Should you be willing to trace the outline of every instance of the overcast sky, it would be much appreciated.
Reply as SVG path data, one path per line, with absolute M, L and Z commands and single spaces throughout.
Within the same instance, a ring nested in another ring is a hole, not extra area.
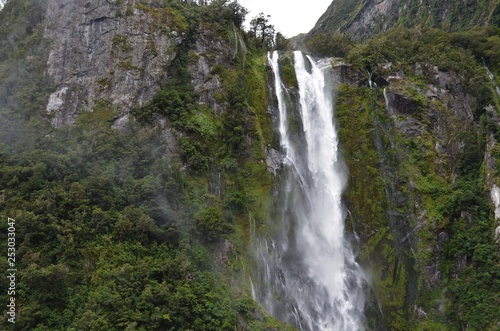
M 250 12 L 247 16 L 247 20 L 246 24 L 247 28 L 250 20 L 261 12 L 263 12 L 267 15 L 271 15 L 270 23 L 274 25 L 276 32 L 280 32 L 285 36 L 289 38 L 301 33 L 306 33 L 310 31 L 322 14 L 326 11 L 327 7 L 331 4 L 332 0 L 237 0 L 241 5 L 247 8 Z

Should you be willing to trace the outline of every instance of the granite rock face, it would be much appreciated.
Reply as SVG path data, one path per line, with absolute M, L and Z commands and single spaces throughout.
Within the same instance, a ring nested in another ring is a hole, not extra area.
M 124 119 L 133 108 L 145 104 L 159 88 L 158 83 L 165 78 L 165 69 L 175 56 L 174 47 L 182 42 L 182 33 L 165 27 L 172 25 L 159 24 L 158 20 L 169 20 L 168 16 L 156 18 L 145 10 L 138 9 L 136 0 L 117 1 L 109 0 L 100 0 L 92 2 L 84 0 L 65 1 L 61 0 L 49 0 L 46 16 L 47 26 L 44 34 L 52 43 L 48 64 L 48 71 L 57 85 L 57 90 L 50 96 L 46 109 L 52 117 L 52 125 L 57 127 L 74 122 L 82 110 L 91 110 L 100 101 L 110 103 L 116 108 L 117 116 L 121 119 L 117 126 L 123 125 Z

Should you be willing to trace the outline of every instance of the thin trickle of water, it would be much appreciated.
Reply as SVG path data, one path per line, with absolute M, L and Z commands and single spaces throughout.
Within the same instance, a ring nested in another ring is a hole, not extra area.
M 383 94 L 385 102 L 385 107 L 388 112 L 389 112 L 389 102 L 386 88 L 383 89 Z
M 495 216 L 495 220 L 497 220 L 497 226 L 495 229 L 495 234 L 494 236 L 497 243 L 500 243 L 500 188 L 496 185 L 494 184 L 491 189 L 491 198 L 495 206 L 495 212 L 494 210 Z
M 265 276 L 260 278 L 264 283 L 258 286 L 266 289 L 257 292 L 258 299 L 272 314 L 298 326 L 301 330 L 338 331 L 363 330 L 364 291 L 365 279 L 363 271 L 355 261 L 355 255 L 345 237 L 344 229 L 345 211 L 341 202 L 341 195 L 345 185 L 345 176 L 343 165 L 338 158 L 338 136 L 333 120 L 332 81 L 328 79 L 329 65 L 328 61 L 317 62 L 299 52 L 294 52 L 294 65 L 298 86 L 298 101 L 292 110 L 286 102 L 291 96 L 282 82 L 278 62 L 279 54 L 275 52 L 268 58 L 274 73 L 275 88 L 279 111 L 279 129 L 283 151 L 286 156 L 284 186 L 280 193 L 283 201 L 280 217 L 282 230 L 272 246 L 261 244 L 258 249 L 261 263 L 265 269 Z M 301 126 L 290 126 L 291 114 L 298 114 Z M 300 132 L 292 132 L 292 128 L 300 127 Z
M 372 77 L 372 73 L 368 71 L 367 74 L 368 72 L 368 81 L 370 89 L 376 88 L 377 86 L 377 85 L 374 81 L 373 83 Z
M 255 300 L 257 300 L 257 297 L 254 285 L 251 277 L 249 275 L 249 278 L 251 286 L 251 290 L 252 298 Z
M 500 188 L 494 184 L 491 189 L 491 198 L 495 206 L 495 219 L 500 219 Z
M 486 69 L 488 76 L 490 80 L 495 88 L 497 94 L 500 98 L 500 88 L 497 86 L 495 78 L 493 74 L 490 70 L 486 65 L 484 58 L 482 58 L 484 68 Z

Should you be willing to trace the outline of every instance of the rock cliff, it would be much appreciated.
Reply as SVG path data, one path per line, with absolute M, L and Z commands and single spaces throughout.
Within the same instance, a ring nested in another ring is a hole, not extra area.
M 484 300 L 495 306 L 500 298 L 487 295 L 497 287 L 492 283 L 479 281 L 486 269 L 495 274 L 499 271 L 499 248 L 495 241 L 497 222 L 493 214 L 496 207 L 497 159 L 497 103 L 495 85 L 490 82 L 487 69 L 476 58 L 462 59 L 467 65 L 451 69 L 428 53 L 407 58 L 401 50 L 395 56 L 389 55 L 399 43 L 395 34 L 406 36 L 407 30 L 392 33 L 392 38 L 376 37 L 366 45 L 366 61 L 354 63 L 360 59 L 356 49 L 344 60 L 334 60 L 333 65 L 341 84 L 336 107 L 344 153 L 351 176 L 346 193 L 346 203 L 350 211 L 350 224 L 360 243 L 360 259 L 372 274 L 373 286 L 372 301 L 367 310 L 374 330 L 402 330 L 421 327 L 433 327 L 455 330 L 455 326 L 462 323 L 473 329 L 480 326 L 495 329 L 499 322 L 495 315 L 471 309 L 473 300 Z M 385 55 L 370 58 L 379 45 Z M 460 55 L 449 48 L 448 56 Z M 417 43 L 428 38 L 415 37 Z
M 500 6 L 497 0 L 477 1 L 466 1 L 448 0 L 444 1 L 434 0 L 427 0 L 423 1 L 417 0 L 404 1 L 398 0 L 334 0 L 327 10 L 319 19 L 315 27 L 309 32 L 308 37 L 324 33 L 332 36 L 337 31 L 350 35 L 355 39 L 365 39 L 374 34 L 387 31 L 398 24 L 406 27 L 421 26 L 429 26 L 441 28 L 450 31 L 457 31 L 466 29 L 476 25 L 485 26 L 497 24 L 500 11 Z
M 159 88 L 159 82 L 165 78 L 165 70 L 175 56 L 175 47 L 181 43 L 185 34 L 184 22 L 176 22 L 175 13 L 164 11 L 154 14 L 138 1 L 66 1 L 50 0 L 47 7 L 45 36 L 51 40 L 51 47 L 48 62 L 48 70 L 58 88 L 50 97 L 46 110 L 53 117 L 52 124 L 56 127 L 74 123 L 82 109 L 92 109 L 97 101 L 109 102 L 117 108 L 117 115 L 123 122 L 134 107 L 143 106 Z

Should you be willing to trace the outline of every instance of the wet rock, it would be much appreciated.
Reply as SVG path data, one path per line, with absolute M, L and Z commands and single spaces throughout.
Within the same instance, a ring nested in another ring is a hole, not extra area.
M 395 114 L 412 115 L 417 116 L 420 108 L 422 106 L 419 102 L 404 95 L 395 91 L 390 90 L 386 91 L 388 104 L 386 106 L 391 114 Z
M 120 117 L 115 120 L 113 126 L 112 124 L 112 128 L 116 129 L 122 132 L 126 130 L 128 126 L 129 122 L 129 116 L 130 115 L 126 114 Z
M 420 321 L 421 321 L 426 318 L 427 314 L 423 309 L 423 308 L 415 304 L 413 312 L 414 318 Z
M 459 257 L 458 259 L 453 265 L 451 269 L 452 276 L 453 275 L 458 275 L 460 271 L 466 268 L 467 266 L 467 264 L 468 260 L 466 255 Z
M 446 243 L 449 241 L 449 235 L 447 233 L 443 232 L 440 232 L 438 236 L 438 245 L 441 247 Z
M 368 84 L 367 81 L 366 72 L 362 72 L 358 70 L 353 69 L 350 65 L 338 59 L 332 60 L 332 65 L 333 71 L 337 78 L 340 82 L 360 86 L 365 86 Z
M 403 120 L 400 120 L 396 122 L 397 127 L 405 136 L 412 137 L 421 136 L 425 129 L 422 124 L 422 123 L 411 117 L 407 117 Z
M 274 174 L 280 169 L 283 163 L 285 157 L 283 154 L 276 150 L 271 148 L 266 148 L 265 152 L 266 158 L 266 163 L 269 171 Z
M 413 180 L 410 180 L 408 184 L 408 189 L 411 193 L 412 192 L 415 190 L 415 184 Z
M 216 249 L 218 258 L 217 259 L 219 263 L 219 265 L 226 265 L 229 259 L 229 255 L 234 249 L 234 244 L 225 238 L 224 240 L 218 243 Z
M 425 277 L 424 278 L 426 287 L 429 288 L 433 288 L 438 287 L 440 282 L 441 276 L 437 263 L 432 264 L 423 268 Z

